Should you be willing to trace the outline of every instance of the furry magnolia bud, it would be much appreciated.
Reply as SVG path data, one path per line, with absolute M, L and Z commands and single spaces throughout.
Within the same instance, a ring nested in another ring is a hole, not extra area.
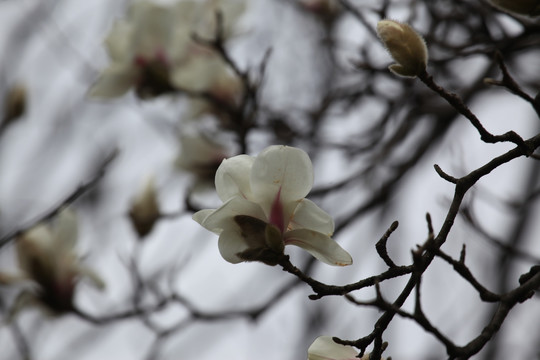
M 428 54 L 426 45 L 424 40 L 410 25 L 391 20 L 380 20 L 377 25 L 377 32 L 379 37 L 397 64 L 390 65 L 389 69 L 394 73 L 401 76 L 414 77 L 420 74 L 427 67 Z
M 157 195 L 154 183 L 154 180 L 151 176 L 147 181 L 144 186 L 138 194 L 133 200 L 129 214 L 130 219 L 138 235 L 142 238 L 151 232 L 155 224 L 160 217 L 160 212 L 157 200 Z
M 540 15 L 540 0 L 490 0 L 491 4 L 499 9 L 517 14 L 530 16 L 532 17 Z

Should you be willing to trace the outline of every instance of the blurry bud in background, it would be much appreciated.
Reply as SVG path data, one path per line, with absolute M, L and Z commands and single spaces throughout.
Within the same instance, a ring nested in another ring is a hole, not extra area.
M 217 169 L 223 160 L 231 154 L 225 146 L 199 132 L 185 133 L 180 136 L 180 154 L 177 159 L 176 164 L 179 168 L 195 175 L 199 181 L 212 183 Z
M 159 204 L 158 204 L 154 178 L 148 178 L 139 192 L 133 200 L 129 213 L 129 217 L 137 233 L 141 239 L 150 233 L 154 227 L 155 223 L 159 220 L 160 216 Z
M 6 94 L 4 100 L 4 109 L 2 121 L 0 124 L 0 130 L 3 129 L 19 118 L 25 113 L 27 104 L 27 92 L 25 87 L 20 84 L 14 84 L 9 90 Z
M 540 0 L 490 0 L 490 3 L 494 6 L 502 10 L 517 14 L 530 16 L 531 17 L 540 16 Z
M 380 39 L 393 58 L 398 63 L 389 66 L 390 71 L 398 75 L 408 77 L 415 77 L 421 73 L 426 69 L 428 58 L 428 51 L 424 40 L 411 26 L 392 20 L 380 20 L 377 25 L 377 32 Z
M 20 272 L 15 275 L 8 275 L 4 274 L 0 277 L 4 283 L 14 284 L 19 283 L 30 283 L 32 288 L 21 293 L 17 299 L 11 311 L 11 317 L 15 316 L 18 311 L 29 305 L 37 305 L 51 313 L 56 314 L 67 312 L 73 309 L 73 299 L 76 286 L 82 278 L 89 278 L 95 287 L 102 289 L 106 286 L 98 275 L 91 270 L 83 266 L 75 252 L 75 248 L 77 240 L 77 219 L 75 213 L 68 209 L 64 209 L 50 222 L 38 224 L 16 237 L 16 248 Z

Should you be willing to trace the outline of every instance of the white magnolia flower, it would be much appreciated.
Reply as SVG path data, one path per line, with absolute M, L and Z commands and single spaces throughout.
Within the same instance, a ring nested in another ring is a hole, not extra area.
M 220 10 L 224 16 L 223 40 L 232 34 L 232 26 L 244 9 L 243 2 L 230 0 L 226 1 L 206 0 L 208 1 L 182 1 L 174 5 L 168 6 L 157 5 L 149 1 L 137 1 L 131 6 L 125 19 L 116 22 L 105 41 L 106 48 L 112 63 L 104 71 L 90 90 L 90 96 L 108 98 L 121 96 L 133 87 L 139 97 L 144 98 L 157 96 L 176 91 L 177 87 L 194 91 L 208 91 L 213 83 L 207 78 L 216 72 L 213 64 L 203 65 L 208 63 L 208 57 L 217 58 L 217 54 L 193 41 L 193 33 L 211 39 L 215 37 L 215 32 L 208 37 L 208 31 L 216 31 L 216 11 Z M 222 60 L 221 67 L 227 68 Z
M 22 233 L 16 240 L 16 247 L 20 272 L 16 275 L 4 275 L 3 278 L 6 283 L 30 282 L 37 285 L 36 292 L 27 292 L 19 300 L 25 300 L 25 304 L 15 304 L 15 308 L 19 309 L 30 302 L 44 304 L 48 309 L 58 313 L 68 311 L 72 308 L 72 302 L 76 285 L 81 278 L 89 278 L 96 287 L 101 289 L 105 286 L 102 280 L 91 270 L 83 266 L 75 252 L 75 247 L 77 239 L 77 222 L 75 214 L 69 210 L 64 210 L 50 223 L 41 223 Z
M 352 264 L 351 256 L 330 237 L 334 230 L 334 223 L 331 217 L 311 201 L 304 198 L 312 188 L 313 180 L 313 171 L 311 161 L 305 152 L 296 148 L 284 146 L 269 146 L 256 157 L 245 155 L 239 155 L 223 161 L 216 173 L 215 181 L 217 194 L 224 203 L 220 208 L 203 210 L 194 214 L 193 219 L 209 230 L 219 235 L 219 249 L 223 258 L 232 263 L 238 263 L 244 261 L 261 261 L 274 266 L 283 254 L 284 245 L 295 245 L 304 249 L 326 264 L 343 266 Z
M 369 360 L 370 353 L 365 354 L 361 359 L 357 358 L 358 352 L 354 347 L 340 344 L 334 342 L 331 336 L 321 336 L 316 339 L 308 349 L 308 360 Z
M 134 87 L 140 97 L 156 96 L 172 90 L 169 79 L 169 71 L 176 55 L 173 51 L 178 50 L 170 46 L 173 42 L 175 21 L 174 12 L 166 7 L 156 5 L 148 1 L 141 1 L 133 4 L 130 8 L 126 19 L 117 21 L 104 42 L 111 61 L 110 65 L 101 75 L 90 91 L 91 96 L 107 98 L 120 96 L 126 93 L 130 88 Z

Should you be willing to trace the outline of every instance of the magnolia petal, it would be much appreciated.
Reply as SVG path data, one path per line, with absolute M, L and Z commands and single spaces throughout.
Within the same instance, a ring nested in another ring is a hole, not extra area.
M 193 55 L 188 62 L 179 66 L 175 67 L 171 77 L 173 84 L 182 90 L 197 92 L 202 92 L 209 91 L 216 80 L 220 77 L 222 73 L 226 71 L 225 63 L 216 56 L 209 54 L 195 57 Z
M 311 162 L 308 155 L 301 149 L 285 146 L 270 146 L 262 151 L 256 158 L 253 164 L 251 174 L 251 188 L 256 199 L 262 206 L 265 211 L 269 212 L 271 206 L 278 193 L 281 189 L 280 200 L 284 204 L 298 200 L 306 196 L 312 188 L 313 182 L 313 170 Z
M 222 161 L 226 156 L 227 150 L 225 146 L 212 140 L 212 139 L 202 134 L 193 134 L 183 133 L 180 138 L 181 154 L 176 163 L 185 170 L 196 172 L 197 168 L 216 165 Z
M 122 96 L 129 90 L 131 86 L 135 84 L 138 73 L 137 69 L 129 65 L 122 65 L 113 63 L 106 69 L 103 72 L 90 89 L 89 94 L 91 97 L 108 98 L 112 98 Z
M 201 17 L 197 10 L 198 4 L 192 1 L 177 1 L 171 10 L 173 14 L 173 18 L 176 25 L 171 29 L 172 39 L 167 49 L 172 58 L 181 64 L 190 56 L 192 47 L 195 43 L 192 35 L 196 32 L 193 26 L 194 21 Z
M 130 9 L 130 17 L 134 24 L 134 31 L 132 40 L 135 42 L 131 45 L 136 49 L 137 54 L 146 57 L 153 58 L 158 51 L 164 51 L 166 48 L 166 44 L 169 44 L 172 36 L 172 28 L 174 24 L 173 12 L 168 7 L 160 6 L 148 1 L 142 1 L 134 4 Z
M 201 225 L 207 229 L 217 234 L 227 230 L 238 229 L 238 225 L 234 222 L 234 216 L 239 215 L 245 215 L 257 218 L 261 220 L 266 221 L 264 213 L 258 204 L 249 201 L 239 196 L 237 196 L 224 203 L 222 206 L 211 213 L 202 221 Z
M 297 205 L 289 224 L 289 229 L 298 229 L 303 228 L 319 232 L 331 236 L 334 231 L 334 221 L 332 217 L 314 203 L 307 199 L 303 199 Z
M 321 261 L 330 265 L 345 266 L 352 264 L 352 259 L 349 253 L 344 250 L 340 245 L 328 236 L 322 233 L 306 229 L 298 229 L 289 231 L 284 234 L 284 241 L 285 245 L 295 245 L 300 247 L 307 251 L 316 258 Z
M 182 66 L 187 60 L 192 53 L 192 48 L 194 44 L 192 36 L 193 33 L 189 27 L 185 26 L 178 26 L 170 30 L 172 35 L 171 35 L 174 40 L 168 45 L 167 49 L 167 53 L 170 57 L 167 59 L 171 61 L 171 67 L 175 69 L 178 66 Z M 179 23 L 182 20 L 178 20 Z
M 233 30 L 233 26 L 237 24 L 239 18 L 245 10 L 246 5 L 246 1 L 229 1 L 225 3 L 221 1 L 206 1 L 203 6 L 200 7 L 197 20 L 193 25 L 196 33 L 204 38 L 214 38 L 217 30 L 217 23 L 215 14 L 218 10 L 222 13 L 223 25 L 222 23 L 223 31 L 222 36 L 227 39 L 234 35 Z
M 68 209 L 63 209 L 59 214 L 54 225 L 52 235 L 57 252 L 68 252 L 72 251 L 76 244 L 78 235 L 78 230 L 77 219 L 76 215 L 72 210 Z
M 215 211 L 215 209 L 203 209 L 193 214 L 192 219 L 198 223 L 202 225 L 202 224 L 207 217 Z
M 251 200 L 253 199 L 252 190 L 250 184 L 250 175 L 254 159 L 253 157 L 246 155 L 238 155 L 223 161 L 216 172 L 215 180 L 216 190 L 219 197 L 224 202 L 234 197 L 239 195 L 246 199 Z
M 218 246 L 221 256 L 227 261 L 234 264 L 239 263 L 243 261 L 237 254 L 243 252 L 249 248 L 245 240 L 241 235 L 239 231 L 230 230 L 221 232 L 219 237 Z
M 176 2 L 172 11 L 175 11 L 175 17 L 180 24 L 182 25 L 189 22 L 194 20 L 194 16 L 196 15 L 196 7 L 194 3 L 190 1 L 183 1 L 179 2 Z
M 226 5 L 222 7 L 223 11 L 224 27 L 224 38 L 229 38 L 235 35 L 233 29 L 234 25 L 236 25 L 239 21 L 240 16 L 244 13 L 247 3 L 246 1 L 238 1 L 234 2 L 231 2 Z M 215 21 L 216 17 L 213 17 L 214 22 Z
M 124 21 L 115 22 L 111 31 L 105 40 L 105 44 L 107 51 L 108 55 L 113 62 L 127 62 L 131 61 L 133 54 L 129 40 L 131 39 L 131 34 L 133 31 L 133 27 L 128 23 Z
M 18 236 L 16 240 L 17 256 L 20 269 L 24 271 L 29 277 L 33 277 L 35 271 L 37 259 L 51 258 L 50 262 L 54 262 L 56 248 L 52 245 L 53 241 L 52 234 L 49 227 L 44 224 L 38 224 Z
M 357 356 L 358 352 L 354 347 L 338 344 L 332 340 L 332 337 L 328 336 L 320 336 L 314 341 L 308 349 L 308 360 L 358 360 Z

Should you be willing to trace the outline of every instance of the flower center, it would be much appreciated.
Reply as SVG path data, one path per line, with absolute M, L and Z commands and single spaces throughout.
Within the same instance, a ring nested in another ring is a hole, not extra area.
M 173 91 L 174 90 L 169 79 L 169 65 L 166 57 L 164 51 L 157 51 L 152 59 L 146 58 L 143 56 L 135 56 L 134 63 L 139 69 L 139 75 L 136 82 L 136 93 L 141 98 L 149 98 Z

